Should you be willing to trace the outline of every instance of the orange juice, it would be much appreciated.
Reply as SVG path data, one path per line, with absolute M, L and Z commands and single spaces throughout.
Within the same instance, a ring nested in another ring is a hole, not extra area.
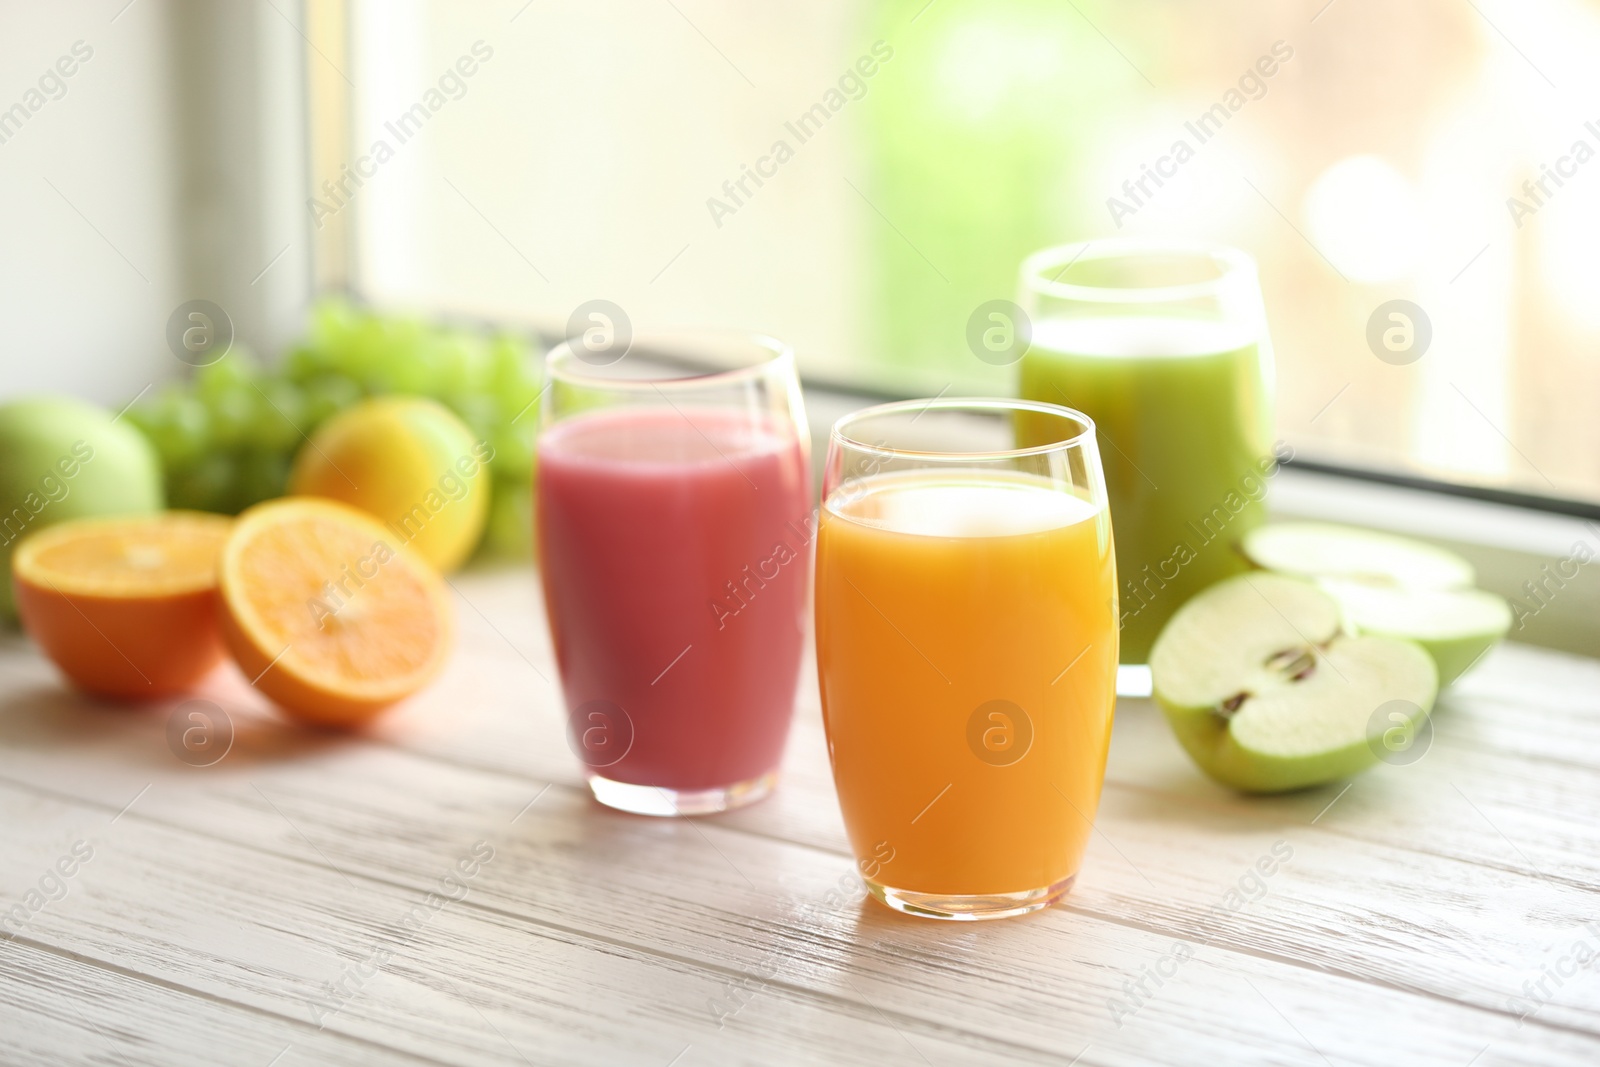
M 873 892 L 909 902 L 1054 891 L 1063 893 L 1078 870 L 1099 800 L 1113 712 L 1118 644 L 1115 568 L 1108 511 L 1061 483 L 1012 470 L 922 470 L 868 476 L 839 486 L 822 508 L 817 544 L 816 600 L 817 652 L 823 707 L 838 795 L 855 854 Z

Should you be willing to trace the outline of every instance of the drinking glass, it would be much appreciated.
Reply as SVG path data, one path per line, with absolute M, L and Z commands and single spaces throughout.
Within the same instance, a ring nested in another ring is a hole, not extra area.
M 1196 592 L 1247 567 L 1236 546 L 1244 533 L 1264 521 L 1267 478 L 1277 469 L 1272 446 L 1273 363 L 1256 268 L 1252 258 L 1238 250 L 1138 239 L 1116 239 L 1061 246 L 1030 255 L 1021 269 L 1021 302 L 1031 324 L 1031 342 L 1021 361 L 1020 395 L 1031 399 L 1074 406 L 1095 420 L 1103 454 L 1121 578 L 1121 654 L 1124 664 L 1144 665 L 1156 635 L 1179 606 Z
M 630 812 L 660 815 L 711 813 L 754 802 L 772 788 L 790 723 L 802 652 L 813 523 L 806 426 L 791 348 L 764 337 L 681 331 L 636 337 L 619 355 L 617 343 L 590 349 L 580 338 L 558 346 L 547 357 L 548 388 L 537 445 L 536 520 L 545 603 L 569 719 L 569 743 L 586 767 L 589 785 L 599 802 Z
M 1041 909 L 1067 893 L 1078 869 L 1100 796 L 1114 705 L 1118 641 L 1113 537 L 1092 421 L 1078 412 L 1050 404 L 1006 399 L 939 399 L 883 404 L 840 419 L 831 432 L 818 534 L 815 609 L 818 671 L 833 773 L 847 830 L 868 890 L 901 912 L 950 919 L 996 918 Z

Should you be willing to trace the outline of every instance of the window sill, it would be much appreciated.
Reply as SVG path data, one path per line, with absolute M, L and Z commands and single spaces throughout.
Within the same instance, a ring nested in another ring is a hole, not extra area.
M 1580 561 L 1600 558 L 1600 524 L 1569 516 L 1530 508 L 1458 497 L 1445 492 L 1387 485 L 1352 475 L 1307 471 L 1290 465 L 1275 477 L 1267 500 L 1274 519 L 1304 519 L 1349 523 L 1431 541 L 1460 553 L 1477 569 L 1479 586 L 1507 598 L 1517 617 L 1508 640 L 1592 656 L 1600 655 L 1600 568 Z

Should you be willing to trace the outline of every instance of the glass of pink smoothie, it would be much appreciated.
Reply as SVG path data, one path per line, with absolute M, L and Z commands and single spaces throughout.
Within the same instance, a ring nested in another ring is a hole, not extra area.
M 791 349 L 770 339 L 738 334 L 687 331 L 634 338 L 628 347 L 591 350 L 578 340 L 557 346 L 547 357 L 548 387 L 537 446 L 536 522 L 545 602 L 569 718 L 569 738 L 599 802 L 634 813 L 668 815 L 722 811 L 753 802 L 771 791 L 789 728 L 802 655 L 815 521 L 811 506 L 808 433 Z

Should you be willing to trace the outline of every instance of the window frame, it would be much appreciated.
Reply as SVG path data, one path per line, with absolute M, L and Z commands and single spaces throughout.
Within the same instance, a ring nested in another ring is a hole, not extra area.
M 1591 539 L 1600 556 L 1600 503 L 1336 462 L 1308 455 L 1289 459 L 1267 499 L 1272 517 L 1349 522 L 1429 540 L 1460 551 L 1478 568 L 1480 585 L 1513 601 L 1525 595 L 1524 585 L 1562 557 L 1563 547 Z M 347 70 L 351 59 L 352 0 L 304 0 L 306 184 L 308 194 L 353 158 L 353 88 L 334 61 Z M 1541 610 L 1532 626 L 1511 636 L 1516 640 L 1593 656 L 1600 655 L 1600 567 L 1581 569 L 1548 611 Z M 343 212 L 316 228 L 305 215 L 304 223 L 312 252 L 310 299 L 320 293 L 337 292 L 363 302 L 355 212 Z M 843 382 L 821 375 L 801 374 L 808 410 L 844 411 L 880 402 L 913 398 L 914 393 L 872 382 Z M 526 332 L 545 350 L 562 339 L 525 322 L 499 322 L 447 314 L 443 317 L 462 324 Z M 822 463 L 831 419 L 824 426 L 813 419 L 814 463 Z

